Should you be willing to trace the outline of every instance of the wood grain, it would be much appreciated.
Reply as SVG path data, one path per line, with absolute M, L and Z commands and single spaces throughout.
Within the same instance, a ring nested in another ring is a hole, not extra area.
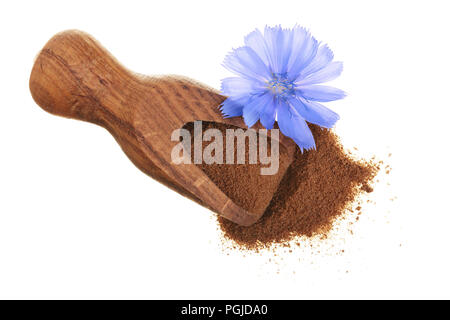
M 112 134 L 132 162 L 142 171 L 183 195 L 241 225 L 250 225 L 257 221 L 264 211 L 250 212 L 238 206 L 219 189 L 198 166 L 186 164 L 175 165 L 171 164 L 171 151 L 176 142 L 171 141 L 172 132 L 187 123 L 197 120 L 212 121 L 246 128 L 241 118 L 223 119 L 218 107 L 226 98 L 213 89 L 187 78 L 175 76 L 153 77 L 142 76 L 129 71 L 114 59 L 99 43 L 86 33 L 74 30 L 58 33 L 46 44 L 37 57 L 32 70 L 29 84 L 32 95 L 37 104 L 50 113 L 65 117 L 87 121 L 104 127 Z M 280 141 L 291 156 L 296 146 L 282 135 Z

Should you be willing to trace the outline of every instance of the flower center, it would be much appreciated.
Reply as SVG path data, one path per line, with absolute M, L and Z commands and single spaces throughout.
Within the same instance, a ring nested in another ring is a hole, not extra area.
M 275 95 L 283 97 L 289 96 L 294 94 L 294 87 L 292 83 L 284 76 L 279 74 L 273 74 L 273 79 L 267 82 L 268 87 L 271 92 Z

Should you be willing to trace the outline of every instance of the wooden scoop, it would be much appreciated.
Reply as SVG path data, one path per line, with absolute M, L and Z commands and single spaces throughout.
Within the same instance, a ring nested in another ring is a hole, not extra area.
M 171 133 L 187 123 L 199 120 L 223 123 L 239 127 L 246 128 L 241 118 L 224 119 L 218 108 L 225 98 L 216 91 L 186 78 L 169 76 L 159 77 L 147 77 L 133 73 L 123 67 L 96 41 L 86 33 L 71 30 L 56 34 L 43 48 L 36 59 L 30 78 L 30 90 L 35 101 L 45 110 L 56 115 L 92 122 L 105 128 L 113 135 L 132 162 L 145 173 L 191 199 L 233 221 L 241 225 L 251 225 L 259 219 L 265 210 L 252 211 L 243 209 L 219 189 L 198 166 L 191 164 L 171 164 L 171 150 L 178 142 L 171 141 Z M 280 134 L 280 142 L 291 157 L 295 147 L 293 143 Z

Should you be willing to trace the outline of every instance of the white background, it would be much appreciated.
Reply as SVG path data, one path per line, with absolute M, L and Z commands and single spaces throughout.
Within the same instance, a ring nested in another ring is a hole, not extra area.
M 42 1 L 4 2 L 0 5 L 0 147 L 0 298 L 403 298 L 449 298 L 449 200 L 448 146 L 450 55 L 447 1 L 178 1 L 127 1 L 120 3 L 113 1 Z M 215 219 L 209 211 L 167 189 L 135 168 L 106 130 L 87 123 L 55 117 L 38 108 L 29 94 L 28 81 L 34 57 L 51 36 L 62 30 L 76 28 L 91 33 L 130 70 L 146 74 L 182 74 L 219 88 L 221 78 L 231 75 L 220 65 L 230 48 L 242 45 L 244 36 L 255 28 L 278 24 L 291 28 L 295 23 L 308 27 L 316 38 L 329 44 L 338 60 L 344 61 L 344 74 L 333 84 L 349 92 L 349 97 L 330 106 L 342 116 L 336 129 L 347 148 L 358 147 L 360 156 L 376 155 L 394 167 L 392 173 L 379 182 L 370 198 L 374 203 L 364 204 L 361 220 L 352 226 L 353 235 L 344 227 L 336 227 L 330 239 L 310 245 L 310 240 L 302 240 L 302 248 L 287 252 L 253 254 L 224 249 Z

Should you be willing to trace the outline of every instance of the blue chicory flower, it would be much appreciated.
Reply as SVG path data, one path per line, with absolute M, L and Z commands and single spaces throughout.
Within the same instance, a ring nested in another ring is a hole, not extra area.
M 278 27 L 266 27 L 263 34 L 257 29 L 245 37 L 245 46 L 235 49 L 225 57 L 224 66 L 231 71 L 239 76 L 222 79 L 222 93 L 228 96 L 221 106 L 221 110 L 225 117 L 243 116 L 246 126 L 251 127 L 259 120 L 265 128 L 272 129 L 276 119 L 281 132 L 285 135 L 293 139 L 302 151 L 315 148 L 314 138 L 306 122 L 312 123 L 327 128 L 331 128 L 339 118 L 338 114 L 327 108 L 319 102 L 327 102 L 337 100 L 345 97 L 345 93 L 339 89 L 318 84 L 332 80 L 339 76 L 342 71 L 343 66 L 342 62 L 333 62 L 333 53 L 327 45 L 319 43 L 304 27 L 296 26 L 292 29 L 285 29 Z

